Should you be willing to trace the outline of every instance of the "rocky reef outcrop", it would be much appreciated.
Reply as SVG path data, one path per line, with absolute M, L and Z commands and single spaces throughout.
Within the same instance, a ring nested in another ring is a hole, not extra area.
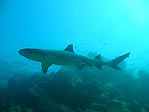
M 109 68 L 104 68 L 103 71 L 100 71 L 95 68 L 87 67 L 81 70 L 77 70 L 76 68 L 70 67 L 62 67 L 59 71 L 55 72 L 45 75 L 38 73 L 25 75 L 23 74 L 16 74 L 8 79 L 7 86 L 0 88 L 0 112 L 149 112 L 149 97 L 148 95 L 149 91 L 148 87 L 149 81 L 149 73 L 143 70 L 141 70 L 137 73 L 137 77 L 134 77 L 134 72 L 126 70 L 120 71 L 115 71 Z

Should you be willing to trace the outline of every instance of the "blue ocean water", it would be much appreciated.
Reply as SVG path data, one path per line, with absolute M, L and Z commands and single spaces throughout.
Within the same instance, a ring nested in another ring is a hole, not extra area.
M 41 72 L 41 68 L 40 64 L 24 58 L 18 54 L 18 50 L 24 48 L 56 49 L 62 50 L 69 44 L 73 44 L 75 53 L 87 56 L 91 53 L 99 54 L 105 58 L 109 60 L 113 59 L 118 56 L 122 55 L 130 51 L 130 56 L 125 61 L 127 70 L 135 72 L 142 70 L 141 73 L 148 74 L 144 71 L 149 71 L 149 62 L 148 64 L 149 57 L 148 50 L 149 52 L 149 47 L 148 43 L 149 39 L 149 32 L 148 34 L 149 26 L 149 0 L 83 0 L 37 0 L 0 0 L 0 65 L 0 74 L 8 74 L 6 75 L 2 75 L 1 82 L 6 79 L 13 74 L 22 72 L 26 73 L 30 73 Z M 52 66 L 49 71 L 50 72 L 57 70 L 58 67 Z
M 130 58 L 127 62 L 130 68 L 148 68 L 148 57 L 147 53 L 148 49 L 148 30 L 149 26 L 148 1 L 132 0 L 124 0 L 120 1 L 116 0 L 112 1 L 107 0 L 103 1 L 93 0 L 80 0 L 72 1 L 66 0 L 62 1 L 60 0 L 50 1 L 46 0 L 42 1 L 38 0 L 28 0 L 24 1 L 14 0 L 13 1 L 7 0 L 1 0 L 0 27 L 0 37 L 1 46 L 0 44 L 1 54 L 0 58 L 4 60 L 24 60 L 18 55 L 17 51 L 21 48 L 31 47 L 36 48 L 59 49 L 64 49 L 68 44 L 72 43 L 74 44 L 76 53 L 80 53 L 86 55 L 91 51 L 100 54 L 106 58 L 111 59 L 123 54 L 127 52 L 131 52 Z

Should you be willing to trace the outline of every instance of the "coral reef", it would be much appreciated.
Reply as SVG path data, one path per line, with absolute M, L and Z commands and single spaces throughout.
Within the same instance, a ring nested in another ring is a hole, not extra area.
M 72 67 L 62 67 L 59 71 L 51 73 L 45 76 L 39 73 L 25 75 L 23 74 L 16 74 L 8 79 L 7 87 L 0 87 L 0 112 L 149 112 L 149 97 L 148 95 L 149 91 L 148 87 L 149 81 L 149 73 L 143 70 L 141 70 L 137 73 L 137 77 L 135 77 L 132 71 L 125 70 L 123 71 L 114 71 L 109 68 L 103 68 L 103 71 L 100 71 L 95 68 L 87 67 L 81 70 L 78 70 Z

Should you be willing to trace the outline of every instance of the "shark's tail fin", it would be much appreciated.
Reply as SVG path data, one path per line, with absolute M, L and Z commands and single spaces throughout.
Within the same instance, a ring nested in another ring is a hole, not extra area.
M 118 67 L 118 64 L 122 62 L 126 57 L 129 57 L 130 52 L 127 53 L 114 59 L 108 63 L 109 66 L 116 70 L 120 70 L 122 69 Z

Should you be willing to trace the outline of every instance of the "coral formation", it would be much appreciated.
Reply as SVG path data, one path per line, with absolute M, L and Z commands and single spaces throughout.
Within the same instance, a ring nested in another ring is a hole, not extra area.
M 133 72 L 127 70 L 121 71 L 114 71 L 109 68 L 104 68 L 102 72 L 94 68 L 88 67 L 81 70 L 77 70 L 72 67 L 62 67 L 59 71 L 50 73 L 49 75 L 45 76 L 39 73 L 25 75 L 23 74 L 16 74 L 12 77 L 9 78 L 8 82 L 6 87 L 0 87 L 0 112 L 149 112 L 149 98 L 148 96 L 149 90 L 147 85 L 149 84 L 149 73 L 143 70 L 141 70 L 137 73 L 137 77 L 132 76 Z

